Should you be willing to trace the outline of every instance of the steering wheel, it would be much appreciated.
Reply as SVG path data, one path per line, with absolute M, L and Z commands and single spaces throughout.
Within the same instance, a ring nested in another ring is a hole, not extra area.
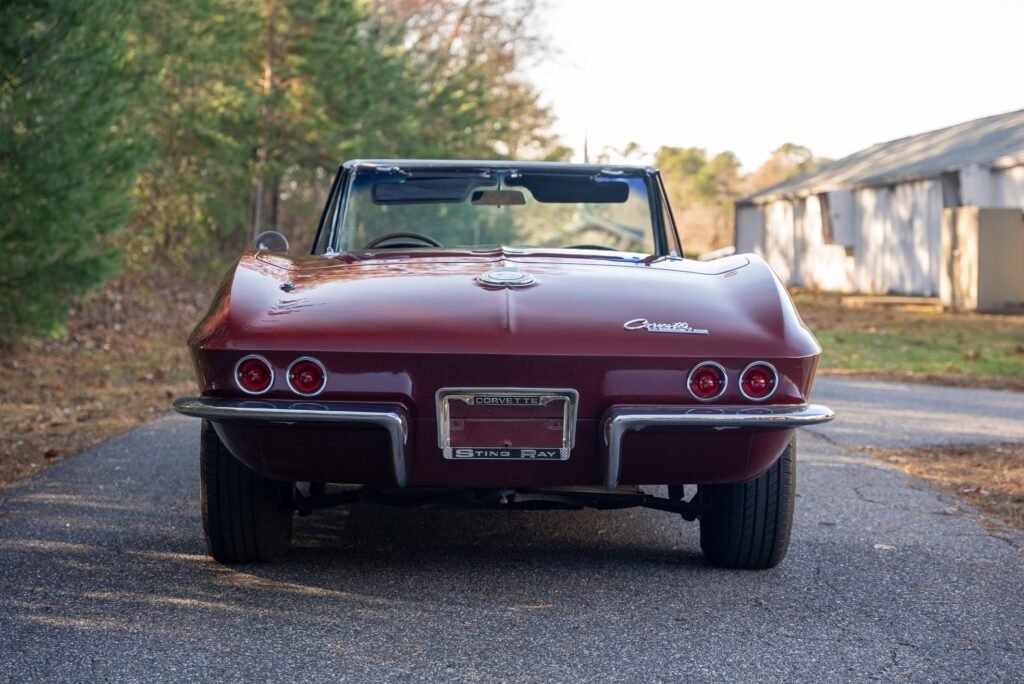
M 580 244 L 578 245 L 572 245 L 565 247 L 568 249 L 587 249 L 592 250 L 615 251 L 620 251 L 615 248 L 604 245 L 594 244 Z
M 388 241 L 398 238 L 406 238 L 422 242 L 434 247 L 442 247 L 443 245 L 432 237 L 420 233 L 412 232 L 398 231 L 384 234 L 372 240 L 363 247 L 363 249 L 372 249 Z

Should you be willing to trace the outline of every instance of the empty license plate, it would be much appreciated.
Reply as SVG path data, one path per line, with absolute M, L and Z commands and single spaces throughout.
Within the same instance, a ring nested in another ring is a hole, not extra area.
M 578 392 L 566 389 L 499 388 L 445 388 L 438 391 L 436 396 L 439 445 L 446 459 L 469 460 L 567 460 L 574 443 Z

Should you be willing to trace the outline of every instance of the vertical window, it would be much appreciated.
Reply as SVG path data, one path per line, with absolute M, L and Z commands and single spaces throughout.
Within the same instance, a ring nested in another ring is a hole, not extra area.
M 663 226 L 666 237 L 666 244 L 669 252 L 683 258 L 684 254 L 680 243 L 676 224 L 667 198 L 667 194 L 661 177 L 658 174 L 658 184 L 660 199 Z
M 944 173 L 941 176 L 941 185 L 943 205 L 944 208 L 952 208 L 962 206 L 960 175 L 958 171 Z
M 341 182 L 346 173 L 340 168 L 332 184 L 321 218 L 313 248 L 312 254 L 324 254 L 330 251 L 332 247 L 331 242 L 336 215 L 338 201 L 341 195 Z
M 835 237 L 829 201 L 827 193 L 822 193 L 818 195 L 821 218 L 822 233 L 825 244 L 834 244 Z

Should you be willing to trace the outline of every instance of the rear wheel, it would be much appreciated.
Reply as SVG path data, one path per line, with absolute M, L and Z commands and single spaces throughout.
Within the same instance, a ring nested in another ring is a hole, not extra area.
M 216 561 L 227 564 L 266 562 L 284 553 L 290 545 L 293 519 L 292 502 L 294 483 L 267 480 L 242 464 L 225 447 L 208 421 L 203 421 L 201 441 L 201 499 L 204 531 L 208 552 Z
M 762 569 L 774 567 L 784 558 L 788 548 L 795 500 L 795 484 L 796 442 L 794 438 L 777 461 L 765 473 L 746 483 L 700 486 L 699 493 L 702 508 L 700 524 L 700 544 L 705 557 L 716 566 L 741 569 Z

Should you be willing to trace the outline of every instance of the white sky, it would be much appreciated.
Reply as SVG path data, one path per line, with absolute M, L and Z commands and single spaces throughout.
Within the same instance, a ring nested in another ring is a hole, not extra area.
M 996 113 L 1024 108 L 1024 0 L 847 1 L 585 0 L 548 0 L 541 26 L 559 54 L 527 72 L 559 119 L 555 129 L 582 161 L 584 130 L 588 131 L 590 153 L 636 141 L 651 155 L 661 145 L 704 147 L 711 154 L 731 148 L 749 171 L 759 165 L 775 147 L 787 141 L 806 145 L 819 155 L 838 158 L 868 145 Z

